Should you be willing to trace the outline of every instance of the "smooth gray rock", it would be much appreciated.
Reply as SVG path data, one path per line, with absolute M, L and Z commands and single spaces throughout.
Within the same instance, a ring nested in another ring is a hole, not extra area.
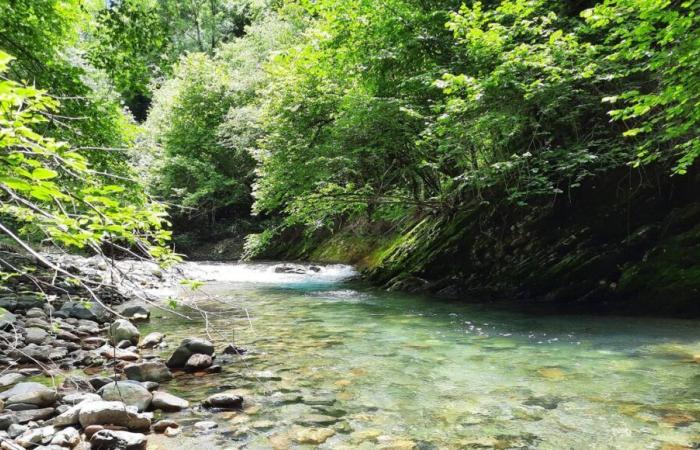
M 29 429 L 29 427 L 25 425 L 15 424 L 13 424 L 8 427 L 7 432 L 11 439 L 12 438 L 16 438 L 16 437 L 21 435 Z
M 124 373 L 129 380 L 144 381 L 149 381 L 160 382 L 172 379 L 172 374 L 166 365 L 161 361 L 148 361 L 127 365 L 124 369 Z
M 47 345 L 37 345 L 32 343 L 20 349 L 16 349 L 9 354 L 20 362 L 31 363 L 38 361 L 43 362 L 47 362 L 52 353 L 57 349 Z
M 113 345 L 123 340 L 127 340 L 131 342 L 135 345 L 137 345 L 140 337 L 140 334 L 137 328 L 130 322 L 124 319 L 117 319 L 109 326 L 109 335 Z
M 87 402 L 79 405 L 79 423 L 84 428 L 90 425 L 99 425 L 110 424 L 118 426 L 122 426 L 130 430 L 142 431 L 150 428 L 151 422 L 149 418 L 145 415 L 137 413 L 136 408 L 126 406 L 123 402 L 115 401 L 100 401 L 98 402 Z
M 151 404 L 154 409 L 159 409 L 163 411 L 170 412 L 178 411 L 189 407 L 189 403 L 188 401 L 166 392 L 160 391 L 156 391 L 153 395 Z
M 127 405 L 135 406 L 140 411 L 145 411 L 149 406 L 153 397 L 151 393 L 137 381 L 128 380 L 109 383 L 101 388 L 97 393 L 106 401 L 119 401 L 123 402 Z
M 45 311 L 40 308 L 36 307 L 32 308 L 31 308 L 24 314 L 28 318 L 37 318 L 46 319 L 47 315 Z
M 92 436 L 90 440 L 92 450 L 142 450 L 146 448 L 147 442 L 146 435 L 139 433 L 134 433 L 123 431 L 115 431 L 106 429 L 99 431 Z

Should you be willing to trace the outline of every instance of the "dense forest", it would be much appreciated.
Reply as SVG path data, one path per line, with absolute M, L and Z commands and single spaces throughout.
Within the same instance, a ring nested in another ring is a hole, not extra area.
M 454 296 L 542 298 L 578 303 L 595 297 L 597 303 L 635 298 L 633 308 L 653 307 L 662 296 L 668 312 L 698 310 L 693 300 L 700 286 L 699 176 L 694 164 L 700 152 L 700 3 L 695 1 L 627 0 L 584 1 L 518 0 L 471 2 L 419 0 L 344 1 L 132 0 L 4 0 L 0 5 L 0 39 L 2 79 L 2 232 L 23 249 L 54 245 L 73 251 L 149 255 L 168 262 L 181 253 L 203 259 L 280 258 L 357 262 L 375 282 L 398 289 L 427 290 Z

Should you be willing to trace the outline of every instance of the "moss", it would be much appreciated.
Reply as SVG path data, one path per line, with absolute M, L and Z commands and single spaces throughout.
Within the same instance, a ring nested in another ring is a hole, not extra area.
M 336 234 L 324 240 L 319 244 L 310 252 L 309 259 L 319 262 L 332 263 L 345 263 L 356 264 L 361 269 L 365 270 L 373 268 L 381 261 L 381 256 L 387 247 L 391 246 L 396 238 L 394 234 L 376 236 L 365 234 L 356 234 L 350 231 L 345 231 Z

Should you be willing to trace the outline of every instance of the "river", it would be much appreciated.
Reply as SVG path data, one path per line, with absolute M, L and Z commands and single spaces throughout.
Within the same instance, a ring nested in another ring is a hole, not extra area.
M 224 358 L 223 373 L 204 376 L 181 374 L 163 387 L 196 403 L 211 393 L 234 389 L 248 398 L 244 412 L 213 413 L 195 409 L 169 416 L 184 425 L 184 433 L 175 438 L 153 437 L 154 448 L 220 448 L 457 449 L 461 448 L 600 449 L 670 449 L 695 448 L 700 439 L 700 365 L 692 360 L 695 354 L 700 359 L 700 328 L 695 321 L 609 317 L 542 315 L 507 312 L 485 306 L 448 302 L 421 296 L 382 292 L 353 280 L 354 271 L 349 266 L 321 266 L 321 270 L 301 275 L 275 273 L 273 264 L 221 264 L 187 263 L 188 276 L 208 280 L 200 290 L 178 292 L 177 297 L 220 312 L 210 316 L 211 333 L 219 347 L 231 340 L 249 351 L 245 356 Z M 141 333 L 156 330 L 166 333 L 171 350 L 185 336 L 205 336 L 202 322 L 174 318 L 157 312 Z M 212 433 L 198 436 L 189 425 L 200 420 L 215 420 L 220 426 Z M 308 427 L 328 429 L 308 438 Z

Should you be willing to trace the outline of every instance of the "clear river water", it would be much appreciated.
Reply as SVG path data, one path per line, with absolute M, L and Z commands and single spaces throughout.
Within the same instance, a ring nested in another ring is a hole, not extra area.
M 153 436 L 150 448 L 177 449 L 221 448 L 454 449 L 470 448 L 523 449 L 665 449 L 698 448 L 700 433 L 700 328 L 695 321 L 609 317 L 542 315 L 508 312 L 487 306 L 451 302 L 415 295 L 382 292 L 352 280 L 355 271 L 349 266 L 321 266 L 321 271 L 302 274 L 275 273 L 273 264 L 218 264 L 190 263 L 185 266 L 188 276 L 208 281 L 197 292 L 179 292 L 177 297 L 217 312 L 209 314 L 210 334 L 219 349 L 232 340 L 249 351 L 243 356 L 219 356 L 224 372 L 211 375 L 181 373 L 162 388 L 198 403 L 209 394 L 225 391 L 241 392 L 247 400 L 244 411 L 214 413 L 196 408 L 167 416 L 180 422 L 185 432 L 174 438 Z M 141 333 L 156 330 L 166 333 L 170 348 L 162 353 L 166 357 L 184 336 L 206 336 L 202 321 L 188 321 L 157 312 Z M 212 432 L 198 435 L 191 425 L 200 420 L 215 420 L 220 426 Z

